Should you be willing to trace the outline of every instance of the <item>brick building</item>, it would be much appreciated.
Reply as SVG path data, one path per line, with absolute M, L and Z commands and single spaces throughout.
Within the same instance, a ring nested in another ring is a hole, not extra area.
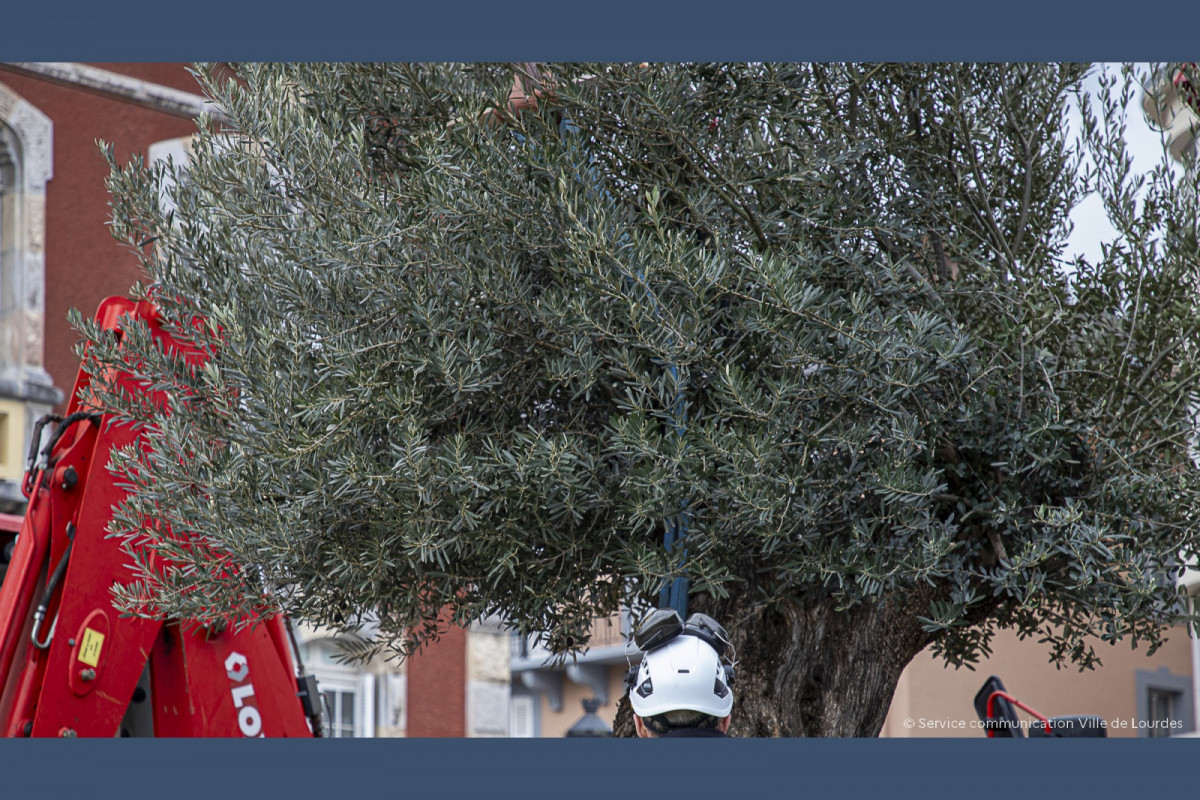
M 70 307 L 90 314 L 105 296 L 125 294 L 139 276 L 137 262 L 109 236 L 105 165 L 95 140 L 111 142 L 120 161 L 139 151 L 150 156 L 185 155 L 196 116 L 205 105 L 192 76 L 180 64 L 9 64 L 0 64 L 0 513 L 20 513 L 23 503 L 19 487 L 32 421 L 50 409 L 62 410 L 79 366 L 74 351 L 77 336 L 65 320 Z M 336 639 L 321 630 L 301 628 L 301 655 L 321 681 L 334 734 L 358 736 L 561 736 L 582 714 L 580 699 L 595 697 L 603 702 L 599 714 L 611 724 L 626 667 L 623 639 L 628 619 L 598 621 L 591 651 L 569 667 L 552 668 L 529 642 L 509 638 L 496 623 L 480 623 L 467 630 L 455 630 L 400 670 L 384 662 L 349 668 L 337 659 Z M 971 735 L 977 732 L 903 726 L 906 718 L 970 720 L 970 699 L 986 674 L 999 673 L 1013 692 L 1050 714 L 1093 713 L 1107 717 L 1139 719 L 1165 713 L 1194 726 L 1197 685 L 1193 663 L 1200 654 L 1182 631 L 1152 659 L 1120 647 L 1107 651 L 1106 666 L 1096 674 L 1054 670 L 1037 643 L 1002 640 L 993 659 L 975 672 L 947 670 L 926 655 L 919 656 L 902 676 L 884 732 L 885 736 Z M 1171 150 L 1179 155 L 1196 146 L 1195 121 L 1169 92 L 1160 106 L 1148 101 L 1147 112 L 1172 133 Z
M 110 237 L 106 166 L 96 140 L 111 143 L 120 162 L 139 152 L 150 158 L 184 154 L 197 117 L 206 105 L 193 76 L 183 64 L 0 63 L 0 518 L 0 530 L 14 530 L 24 506 L 20 485 L 33 422 L 44 413 L 63 410 L 80 366 L 74 350 L 78 337 L 66 321 L 69 308 L 91 315 L 106 296 L 126 294 L 141 277 L 136 258 Z M 401 669 L 383 661 L 349 668 L 337 658 L 336 636 L 300 625 L 300 650 L 306 667 L 318 676 L 326 701 L 329 731 L 336 736 L 491 736 L 507 734 L 507 641 L 494 625 L 479 625 L 455 632 Z

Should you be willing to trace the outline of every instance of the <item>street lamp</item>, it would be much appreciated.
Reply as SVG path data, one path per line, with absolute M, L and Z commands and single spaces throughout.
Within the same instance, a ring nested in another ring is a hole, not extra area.
M 594 697 L 582 699 L 582 705 L 585 711 L 585 715 L 566 732 L 565 737 L 586 737 L 590 738 L 605 737 L 612 737 L 613 731 L 595 714 L 600 705 L 600 701 Z

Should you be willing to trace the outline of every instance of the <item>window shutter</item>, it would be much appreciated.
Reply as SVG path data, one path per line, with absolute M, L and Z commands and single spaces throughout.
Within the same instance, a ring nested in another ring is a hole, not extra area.
M 535 736 L 534 729 L 534 709 L 533 705 L 534 697 L 517 695 L 510 698 L 510 718 L 509 735 L 513 738 L 531 738 Z

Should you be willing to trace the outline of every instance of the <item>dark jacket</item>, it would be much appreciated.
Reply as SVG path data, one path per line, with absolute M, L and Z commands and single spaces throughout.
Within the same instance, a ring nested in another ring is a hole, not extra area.
M 728 738 L 725 733 L 715 728 L 681 728 L 669 730 L 665 733 L 660 735 L 659 738 Z

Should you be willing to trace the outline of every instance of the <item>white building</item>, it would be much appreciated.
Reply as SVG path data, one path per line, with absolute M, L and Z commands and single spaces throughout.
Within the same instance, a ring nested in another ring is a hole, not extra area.
M 1147 91 L 1143 98 L 1143 108 L 1149 120 L 1166 134 L 1168 149 L 1173 157 L 1182 161 L 1187 154 L 1197 155 L 1200 148 L 1198 141 L 1200 134 L 1200 118 L 1194 110 L 1196 97 L 1200 96 L 1200 88 L 1194 87 L 1182 70 L 1178 70 L 1169 81 L 1164 81 L 1156 91 Z M 1190 108 L 1184 97 L 1188 97 L 1194 102 Z

